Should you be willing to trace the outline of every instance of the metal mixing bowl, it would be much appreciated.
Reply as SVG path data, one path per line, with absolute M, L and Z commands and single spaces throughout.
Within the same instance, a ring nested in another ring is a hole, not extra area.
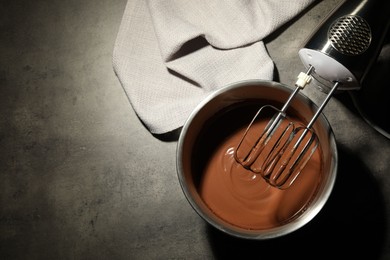
M 337 173 L 338 155 L 334 135 L 330 125 L 325 116 L 322 113 L 313 126 L 318 136 L 322 152 L 322 166 L 323 174 L 317 190 L 304 210 L 294 219 L 280 226 L 259 230 L 252 230 L 238 227 L 223 220 L 214 214 L 203 201 L 198 191 L 199 181 L 202 173 L 195 170 L 195 157 L 207 155 L 207 151 L 203 151 L 198 149 L 199 136 L 202 131 L 207 133 L 207 126 L 221 113 L 231 112 L 243 105 L 256 103 L 257 101 L 270 102 L 280 107 L 284 104 L 291 92 L 288 86 L 271 81 L 257 80 L 249 80 L 231 84 L 216 91 L 210 95 L 195 108 L 184 125 L 180 134 L 177 146 L 177 172 L 179 181 L 186 198 L 195 211 L 208 223 L 221 231 L 233 236 L 242 238 L 263 240 L 283 236 L 301 228 L 315 217 L 323 207 L 331 193 L 334 185 Z M 292 102 L 288 112 L 297 114 L 308 122 L 318 108 L 308 97 L 300 92 Z M 249 124 L 252 115 L 233 114 L 227 118 L 226 126 L 243 119 L 247 115 Z

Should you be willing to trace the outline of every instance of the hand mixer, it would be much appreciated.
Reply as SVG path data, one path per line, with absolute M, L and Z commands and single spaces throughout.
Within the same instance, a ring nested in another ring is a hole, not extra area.
M 235 150 L 235 158 L 237 162 L 250 171 L 260 174 L 270 185 L 282 189 L 290 187 L 306 165 L 319 145 L 317 136 L 312 127 L 318 117 L 336 90 L 352 90 L 361 88 L 361 83 L 373 63 L 377 59 L 389 26 L 390 18 L 390 0 L 347 0 L 340 3 L 328 16 L 309 39 L 304 47 L 299 50 L 299 56 L 302 62 L 307 69 L 306 73 L 299 73 L 295 88 L 281 109 L 275 107 L 271 105 L 266 105 L 260 108 L 250 123 Z M 318 87 L 327 94 L 324 100 L 306 126 L 296 123 L 286 113 L 288 106 L 297 93 L 314 80 Z M 265 128 L 259 132 L 254 126 L 256 121 L 271 118 Z

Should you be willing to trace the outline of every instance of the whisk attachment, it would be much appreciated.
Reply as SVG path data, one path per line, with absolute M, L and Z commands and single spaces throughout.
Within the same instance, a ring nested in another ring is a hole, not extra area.
M 310 122 L 305 126 L 290 117 L 285 113 L 292 100 L 300 90 L 304 88 L 312 80 L 310 75 L 313 71 L 315 67 L 310 66 L 307 72 L 299 74 L 295 90 L 292 92 L 284 106 L 280 110 L 271 105 L 265 105 L 259 109 L 246 129 L 235 151 L 235 160 L 246 169 L 259 174 L 271 185 L 281 189 L 285 189 L 291 186 L 316 150 L 318 146 L 318 137 L 311 128 L 315 121 L 321 113 L 326 104 L 339 84 L 337 81 L 336 83 L 314 115 Z M 265 127 L 261 127 L 263 120 L 269 120 Z

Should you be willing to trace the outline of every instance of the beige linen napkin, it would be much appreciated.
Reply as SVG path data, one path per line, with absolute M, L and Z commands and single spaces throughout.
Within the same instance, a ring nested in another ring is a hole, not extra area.
M 206 0 L 195 1 L 185 0 L 128 0 L 119 29 L 113 52 L 113 68 L 138 117 L 152 134 L 163 134 L 181 127 L 191 112 L 199 102 L 213 91 L 233 82 L 249 79 L 273 79 L 274 64 L 267 52 L 262 39 L 307 7 L 313 0 Z

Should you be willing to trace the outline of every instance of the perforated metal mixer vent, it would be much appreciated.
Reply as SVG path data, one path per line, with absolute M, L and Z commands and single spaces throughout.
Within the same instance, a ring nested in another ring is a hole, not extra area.
M 349 15 L 340 18 L 335 21 L 328 32 L 328 38 L 334 48 L 343 54 L 348 55 L 358 55 L 363 53 L 369 46 L 372 38 L 371 34 L 371 30 L 367 22 L 362 18 L 358 16 Z

